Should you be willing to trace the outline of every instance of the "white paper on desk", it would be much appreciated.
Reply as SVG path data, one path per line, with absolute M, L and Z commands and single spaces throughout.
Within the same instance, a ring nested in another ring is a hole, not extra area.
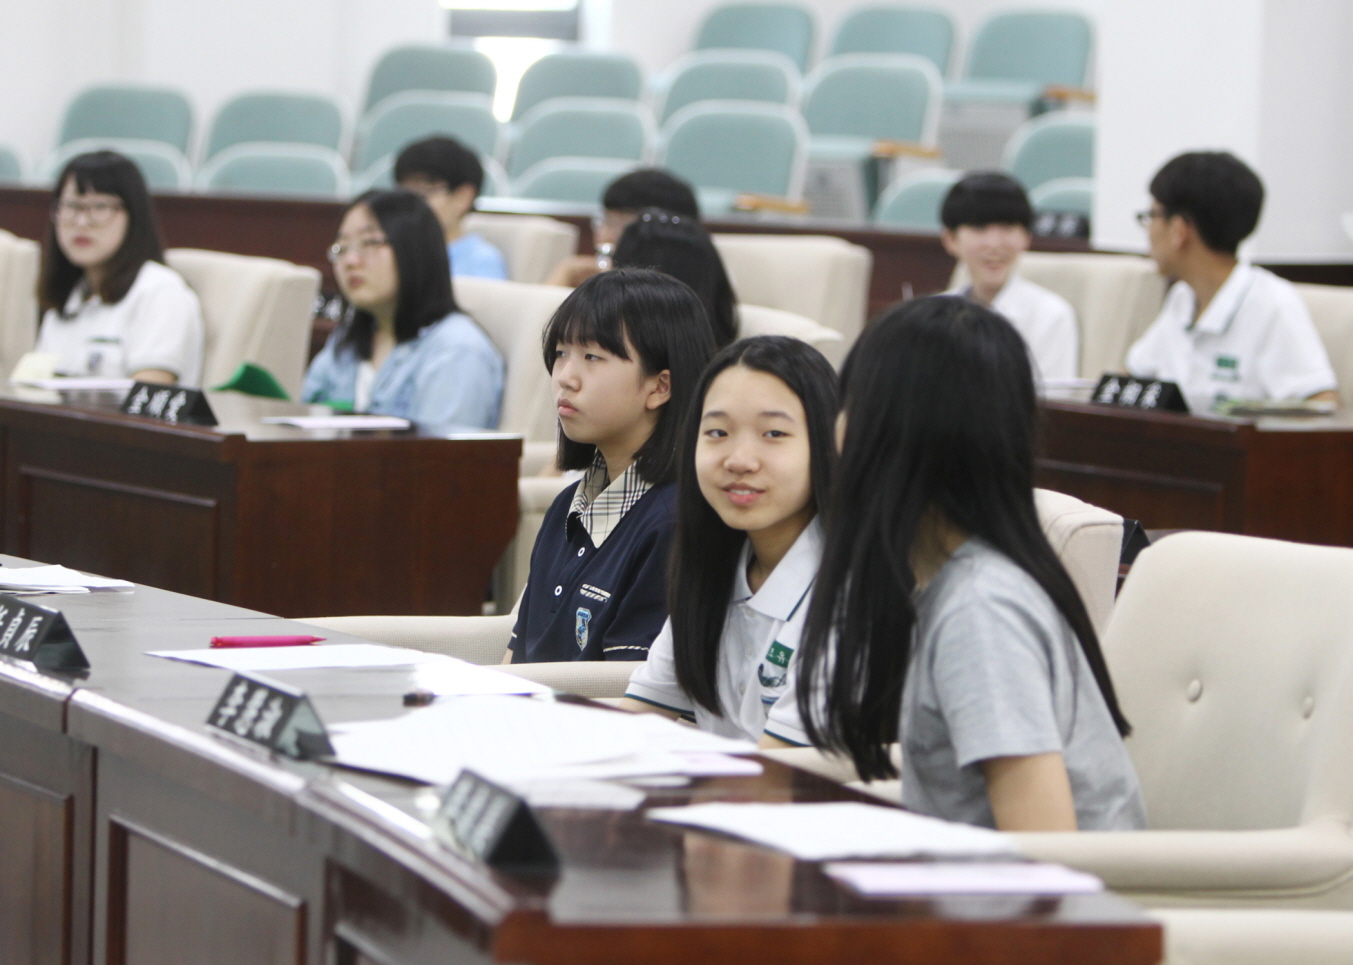
M 914 862 L 910 863 L 830 863 L 824 866 L 824 872 L 863 895 L 881 897 L 945 894 L 1006 895 L 1055 895 L 1096 893 L 1104 889 L 1103 881 L 1092 875 L 1054 864 L 1035 863 L 943 862 Z
M 88 575 L 60 565 L 45 565 L 32 567 L 0 567 L 0 593 L 10 587 L 29 591 L 78 592 L 90 590 L 110 590 L 133 589 L 135 585 L 129 581 Z
M 29 386 L 47 390 L 66 391 L 95 391 L 126 392 L 135 384 L 132 379 L 100 377 L 54 377 L 47 378 L 12 380 L 13 384 Z
M 261 672 L 309 669 L 367 668 L 410 666 L 445 659 L 439 655 L 407 648 L 383 646 L 375 644 L 333 644 L 271 647 L 214 648 L 210 649 L 151 651 L 147 655 L 213 666 L 240 672 Z
M 411 424 L 409 420 L 397 417 L 376 415 L 331 415 L 329 416 L 289 416 L 263 417 L 260 421 L 266 424 L 287 425 L 307 430 L 402 430 L 410 428 Z
M 464 767 L 503 783 L 532 779 L 576 779 L 601 780 L 715 769 L 713 764 L 701 758 L 724 750 L 742 752 L 753 749 L 753 745 L 696 731 L 652 715 L 634 715 L 558 702 L 486 696 L 449 698 L 394 719 L 336 725 L 330 728 L 337 762 L 348 766 L 409 777 L 433 784 L 449 784 Z M 680 733 L 663 736 L 664 725 Z
M 646 814 L 656 820 L 718 831 L 786 852 L 802 860 L 816 861 L 849 858 L 970 857 L 1018 854 L 1013 838 L 994 831 L 920 816 L 898 809 L 853 802 L 793 804 L 711 803 L 682 807 L 652 809 Z
M 533 806 L 575 809 L 631 811 L 635 809 L 644 801 L 646 794 L 642 791 L 620 785 L 599 781 L 572 779 L 531 779 L 510 783 L 511 790 L 522 796 Z
M 483 695 L 516 695 L 547 694 L 552 691 L 548 686 L 498 670 L 491 666 L 481 666 L 456 658 L 438 655 L 440 659 L 420 663 L 414 668 L 411 686 L 439 697 Z

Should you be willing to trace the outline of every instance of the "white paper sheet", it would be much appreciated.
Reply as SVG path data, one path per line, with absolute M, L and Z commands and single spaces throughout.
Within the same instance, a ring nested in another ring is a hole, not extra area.
M 134 589 L 134 584 L 128 581 L 88 575 L 60 565 L 46 565 L 33 567 L 0 567 L 0 593 L 11 587 L 27 591 L 78 592 L 85 590 L 113 590 Z
M 747 753 L 755 748 L 748 742 L 734 741 L 681 726 L 654 715 L 634 715 L 558 702 L 487 696 L 448 698 L 390 720 L 341 724 L 330 728 L 337 761 L 348 766 L 400 775 L 434 784 L 448 784 L 466 767 L 503 783 L 525 780 L 564 779 L 609 780 L 634 776 L 720 772 L 729 767 L 722 752 Z M 754 760 L 740 765 L 760 767 Z
M 15 380 L 13 384 L 25 385 L 48 390 L 67 391 L 96 391 L 127 392 L 134 383 L 132 379 L 99 377 L 54 377 L 22 380 Z
M 370 644 L 334 644 L 275 647 L 151 651 L 147 655 L 213 666 L 240 672 L 261 672 L 304 669 L 363 668 L 410 666 L 447 659 L 439 655 L 411 649 Z
M 1102 879 L 1058 865 L 1038 863 L 938 862 L 901 863 L 831 863 L 824 866 L 825 872 L 863 895 L 880 897 L 946 894 L 1012 895 L 1054 895 L 1095 893 L 1104 890 Z
M 746 839 L 812 861 L 851 858 L 960 857 L 1018 854 L 1013 838 L 994 831 L 932 819 L 896 809 L 853 802 L 793 804 L 711 803 L 649 810 L 648 816 L 656 820 L 709 829 Z
M 421 663 L 414 668 L 412 687 L 440 697 L 483 695 L 516 695 L 547 694 L 552 691 L 548 686 L 503 672 L 492 667 L 477 665 L 453 657 L 443 657 L 438 660 Z
M 406 419 L 390 416 L 368 415 L 333 415 L 331 416 L 291 416 L 263 417 L 260 421 L 266 424 L 288 425 L 307 430 L 401 430 L 410 428 L 411 422 Z
M 533 779 L 511 783 L 511 790 L 524 797 L 532 806 L 575 809 L 631 811 L 637 808 L 644 800 L 646 796 L 644 792 L 620 785 L 598 781 L 569 779 Z

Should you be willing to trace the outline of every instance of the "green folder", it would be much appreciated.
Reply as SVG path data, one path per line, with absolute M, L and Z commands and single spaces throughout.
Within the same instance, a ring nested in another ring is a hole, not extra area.
M 235 391 L 249 395 L 290 401 L 290 396 L 271 373 L 261 366 L 248 362 L 243 362 L 229 379 L 224 383 L 215 387 L 212 391 Z

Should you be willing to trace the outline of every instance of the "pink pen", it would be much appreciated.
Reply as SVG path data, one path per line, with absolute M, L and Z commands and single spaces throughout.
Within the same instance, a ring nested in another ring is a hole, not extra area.
M 215 648 L 277 647 L 307 645 L 322 642 L 325 638 L 302 635 L 279 635 L 275 636 L 228 636 L 212 637 L 210 647 Z

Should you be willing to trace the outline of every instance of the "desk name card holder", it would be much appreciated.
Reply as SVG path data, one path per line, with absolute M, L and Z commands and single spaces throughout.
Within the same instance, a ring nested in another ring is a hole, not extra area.
M 218 422 L 204 393 L 200 390 L 138 381 L 133 384 L 121 406 L 122 413 L 155 419 L 174 425 L 218 426 Z
M 1189 410 L 1179 386 L 1174 382 L 1138 378 L 1123 374 L 1104 373 L 1091 396 L 1091 401 L 1099 404 L 1153 411 L 1166 411 L 1188 414 Z
M 522 873 L 555 873 L 559 865 L 558 855 L 527 802 L 519 796 L 467 769 L 462 771 L 445 792 L 432 825 L 435 834 L 453 849 L 485 864 L 506 871 Z
M 90 665 L 66 620 L 61 612 L 24 601 L 9 595 L 0 595 L 0 654 L 31 662 L 40 669 L 63 671 L 89 670 Z
M 260 745 L 273 752 L 300 760 L 333 755 L 334 751 L 324 726 L 306 695 L 302 692 L 286 686 L 236 673 L 226 686 L 207 719 L 207 727 L 220 733 Z

